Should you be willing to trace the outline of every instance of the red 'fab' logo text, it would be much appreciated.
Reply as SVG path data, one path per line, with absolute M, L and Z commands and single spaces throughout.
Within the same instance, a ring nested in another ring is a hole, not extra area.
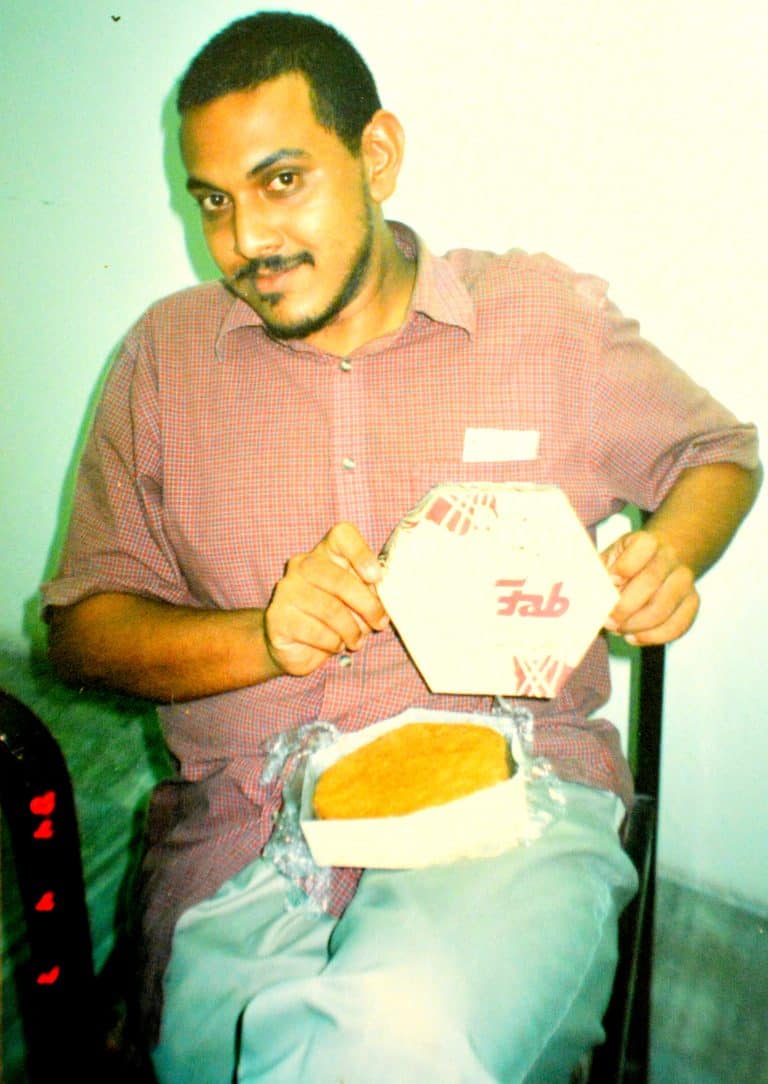
M 501 579 L 496 581 L 496 588 L 514 588 L 510 593 L 499 594 L 497 615 L 508 616 L 556 618 L 562 616 L 569 608 L 570 600 L 561 594 L 563 582 L 554 583 L 546 599 L 544 594 L 523 592 L 526 579 L 510 580 Z

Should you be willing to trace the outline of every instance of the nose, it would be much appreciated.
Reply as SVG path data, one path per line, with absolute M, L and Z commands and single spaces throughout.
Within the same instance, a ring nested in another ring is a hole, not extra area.
M 282 232 L 269 209 L 257 208 L 252 205 L 241 205 L 235 208 L 234 225 L 234 247 L 237 254 L 245 260 L 249 260 L 276 253 L 280 250 L 283 240 Z

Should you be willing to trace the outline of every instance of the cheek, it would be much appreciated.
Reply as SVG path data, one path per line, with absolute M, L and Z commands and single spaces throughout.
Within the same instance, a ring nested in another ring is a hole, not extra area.
M 283 215 L 281 223 L 281 231 L 284 238 L 289 242 L 292 249 L 306 249 L 316 254 L 326 246 L 330 237 L 334 236 L 334 224 L 329 216 L 325 202 L 315 199 L 299 208 L 294 208 L 290 214 Z
M 211 255 L 218 267 L 226 274 L 231 274 L 240 262 L 234 250 L 234 239 L 231 231 L 223 225 L 203 225 L 203 233 L 206 244 Z
M 307 244 L 311 243 L 318 247 L 343 249 L 350 244 L 354 247 L 366 218 L 366 199 L 362 186 L 356 176 L 347 174 L 332 178 L 333 182 L 318 188 L 302 206 L 294 210 L 290 224 L 292 232 L 303 237 Z

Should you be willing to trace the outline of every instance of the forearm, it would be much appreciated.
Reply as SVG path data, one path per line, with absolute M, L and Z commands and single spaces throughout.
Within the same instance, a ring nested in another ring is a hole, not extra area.
M 660 544 L 671 547 L 680 562 L 690 568 L 696 577 L 700 576 L 720 557 L 752 505 L 760 487 L 761 470 L 749 471 L 731 463 L 718 463 L 689 469 L 681 475 L 664 501 L 646 523 L 645 528 L 659 540 Z
M 49 641 L 50 656 L 61 677 L 71 683 L 104 686 L 159 701 L 183 701 L 237 689 L 266 681 L 282 672 L 268 653 L 264 636 L 264 618 L 261 610 L 210 611 L 176 606 L 151 599 L 121 593 L 106 593 L 91 596 L 73 606 L 52 610 Z

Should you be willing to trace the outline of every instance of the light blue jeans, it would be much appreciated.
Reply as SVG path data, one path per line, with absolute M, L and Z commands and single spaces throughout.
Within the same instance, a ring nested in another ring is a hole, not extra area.
M 255 861 L 211 898 L 186 912 L 177 923 L 165 986 L 165 1005 L 160 1041 L 153 1058 L 160 1084 L 227 1084 L 231 1081 L 277 1084 L 480 1084 L 484 1082 L 565 1083 L 582 1054 L 602 1039 L 601 1019 L 609 996 L 615 966 L 617 915 L 636 889 L 636 872 L 619 845 L 615 828 L 618 799 L 604 792 L 565 783 L 566 811 L 535 841 L 496 857 L 408 871 L 366 871 L 354 899 L 341 919 L 284 908 L 287 881 L 266 860 Z

